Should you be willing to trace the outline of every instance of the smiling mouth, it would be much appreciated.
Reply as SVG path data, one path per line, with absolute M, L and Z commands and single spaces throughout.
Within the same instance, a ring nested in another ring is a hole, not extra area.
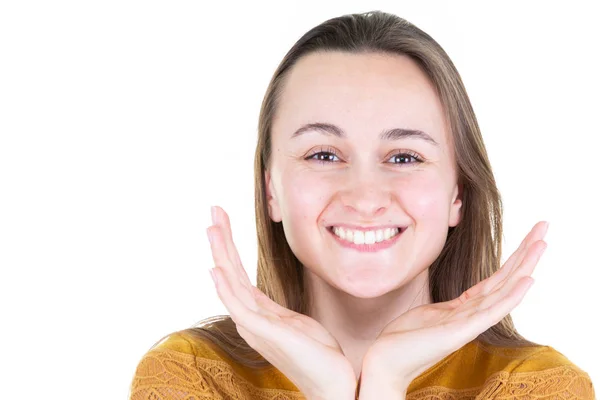
M 376 244 L 392 242 L 398 236 L 403 232 L 404 228 L 400 227 L 379 229 L 375 230 L 357 230 L 333 226 L 331 226 L 326 229 L 331 232 L 334 236 L 343 242 L 348 244 L 361 245 L 376 245 Z

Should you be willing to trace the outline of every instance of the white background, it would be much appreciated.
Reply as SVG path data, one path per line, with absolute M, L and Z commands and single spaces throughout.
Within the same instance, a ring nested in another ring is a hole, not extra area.
M 271 76 L 284 54 L 305 31 L 333 16 L 379 9 L 404 17 L 434 37 L 450 55 L 462 76 L 480 124 L 505 205 L 505 259 L 538 220 L 549 220 L 548 248 L 533 275 L 537 281 L 513 315 L 518 330 L 529 339 L 552 346 L 590 374 L 600 388 L 598 309 L 599 186 L 598 141 L 599 80 L 597 2 L 505 2 L 500 3 L 399 1 L 311 2 L 171 2 L 121 1 L 4 1 L 0 6 L 0 279 L 1 338 L 0 371 L 3 398 L 125 399 L 138 361 L 153 343 L 167 333 L 186 328 L 211 315 L 227 313 L 216 294 L 207 271 L 213 264 L 205 231 L 210 222 L 210 204 L 220 204 L 231 216 L 235 239 L 251 280 L 255 283 L 256 249 L 253 201 L 253 163 L 259 107 Z

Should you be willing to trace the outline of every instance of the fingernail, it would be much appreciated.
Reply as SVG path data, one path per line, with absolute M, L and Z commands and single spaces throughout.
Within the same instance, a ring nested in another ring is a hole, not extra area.
M 209 241 L 212 245 L 213 242 L 213 238 L 212 235 L 210 231 L 210 227 L 206 229 L 206 231 Z
M 211 206 L 211 215 L 212 223 L 215 224 L 216 224 L 217 218 L 217 211 L 215 206 Z

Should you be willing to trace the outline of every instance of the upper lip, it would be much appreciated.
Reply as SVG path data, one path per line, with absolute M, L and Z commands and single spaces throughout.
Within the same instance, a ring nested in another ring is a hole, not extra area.
M 368 227 L 363 226 L 348 224 L 341 223 L 339 224 L 332 224 L 328 225 L 328 228 L 337 227 L 341 227 L 346 229 L 350 229 L 354 230 L 363 231 L 382 230 L 388 228 L 398 228 L 403 231 L 404 227 L 397 225 L 391 224 L 372 226 L 366 226 Z

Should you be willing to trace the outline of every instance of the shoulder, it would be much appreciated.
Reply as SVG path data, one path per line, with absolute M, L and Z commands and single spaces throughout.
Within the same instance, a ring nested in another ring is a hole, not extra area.
M 499 388 L 495 397 L 504 398 L 509 395 L 513 398 L 533 398 L 540 399 L 573 398 L 588 400 L 595 399 L 594 388 L 589 374 L 576 365 L 563 354 L 551 346 L 540 346 L 526 350 L 522 356 L 518 358 L 518 363 L 512 363 L 507 375 L 502 377 L 502 384 Z
M 179 333 L 173 333 L 159 342 L 143 355 L 136 368 L 134 376 L 130 386 L 130 400 L 163 399 L 196 398 L 201 399 L 214 398 L 214 386 L 209 373 L 205 373 L 203 369 L 199 367 L 196 359 L 197 355 L 204 356 L 209 360 L 213 355 L 207 346 L 191 342 L 188 337 Z
M 179 331 L 166 336 L 151 349 L 166 352 L 175 352 L 191 356 L 214 360 L 226 360 L 226 355 L 217 345 L 208 340 L 197 335 L 193 335 L 187 331 Z
M 455 396 L 451 398 L 515 399 L 528 398 L 545 399 L 564 398 L 595 399 L 593 386 L 588 374 L 551 346 L 507 347 L 490 345 L 475 339 L 447 357 L 415 379 L 410 385 L 408 399 L 420 399 L 431 395 L 440 396 Z
M 130 400 L 159 399 L 163 400 L 195 398 L 201 399 L 238 398 L 268 399 L 275 395 L 282 399 L 300 399 L 300 392 L 294 391 L 295 387 L 280 373 L 272 368 L 261 371 L 255 371 L 240 365 L 233 360 L 221 349 L 216 344 L 185 331 L 179 331 L 164 338 L 145 354 L 138 363 L 130 388 Z

